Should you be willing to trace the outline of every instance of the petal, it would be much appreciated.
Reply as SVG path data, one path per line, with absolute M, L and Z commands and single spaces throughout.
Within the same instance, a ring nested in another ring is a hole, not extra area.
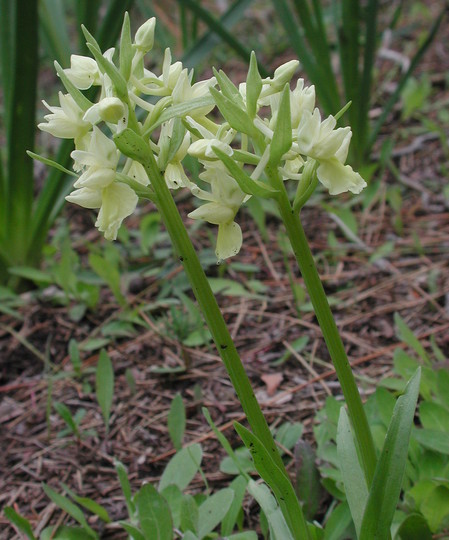
M 239 253 L 242 243 L 242 232 L 240 227 L 236 222 L 233 221 L 219 225 L 216 248 L 216 255 L 219 261 L 220 261 L 235 255 Z
M 75 183 L 74 185 L 76 188 L 80 187 L 84 187 L 92 189 L 102 189 L 110 185 L 115 179 L 115 170 L 107 168 L 97 168 L 91 167 L 81 175 Z
M 69 195 L 64 198 L 68 201 L 76 204 L 85 208 L 93 209 L 100 208 L 102 203 L 101 190 L 94 190 L 87 188 L 81 188 L 74 191 Z
M 337 158 L 332 159 L 320 162 L 317 172 L 318 179 L 328 190 L 331 195 L 337 195 L 349 191 L 355 194 L 360 193 L 367 185 L 363 178 L 348 165 L 345 166 L 339 162 Z
M 226 223 L 232 220 L 235 215 L 235 211 L 229 207 L 216 202 L 211 202 L 203 205 L 188 214 L 191 219 L 201 219 L 213 224 L 219 224 Z
M 134 191 L 127 185 L 120 183 L 114 183 L 102 190 L 102 205 L 95 225 L 103 232 L 106 239 L 111 240 L 115 240 L 123 219 L 133 213 L 138 202 L 138 198 Z

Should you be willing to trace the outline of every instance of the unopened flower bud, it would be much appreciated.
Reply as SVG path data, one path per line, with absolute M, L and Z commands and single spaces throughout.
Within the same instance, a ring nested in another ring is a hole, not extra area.
M 290 81 L 296 70 L 299 64 L 298 60 L 292 60 L 282 65 L 275 70 L 273 80 L 272 78 L 271 84 L 275 85 L 277 88 L 282 89 L 286 83 L 290 82 Z
M 154 42 L 154 33 L 156 20 L 153 16 L 141 26 L 140 26 L 135 35 L 135 45 L 141 52 L 145 53 L 151 50 L 153 46 Z
M 117 123 L 124 117 L 125 113 L 124 105 L 120 99 L 116 97 L 106 97 L 99 102 L 99 114 L 102 120 L 108 122 L 115 124 Z

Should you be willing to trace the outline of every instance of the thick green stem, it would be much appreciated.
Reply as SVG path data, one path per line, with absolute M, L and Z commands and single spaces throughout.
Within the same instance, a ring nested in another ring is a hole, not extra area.
M 368 486 L 371 485 L 376 465 L 376 454 L 372 436 L 359 392 L 339 333 L 330 308 L 303 228 L 298 213 L 292 209 L 285 188 L 277 170 L 268 166 L 266 171 L 272 186 L 279 190 L 278 207 L 297 260 L 301 273 L 310 296 L 311 301 L 339 380 L 353 426 L 362 461 L 362 465 Z
M 183 265 L 217 348 L 226 368 L 237 395 L 253 432 L 258 437 L 272 457 L 279 469 L 289 478 L 267 423 L 255 396 L 250 382 L 208 281 L 182 220 L 172 196 L 160 172 L 152 154 L 143 164 L 156 194 L 156 205 L 161 215 L 179 258 Z M 309 538 L 308 528 L 299 503 L 296 508 L 287 518 L 292 525 L 292 532 L 295 540 L 305 540 Z

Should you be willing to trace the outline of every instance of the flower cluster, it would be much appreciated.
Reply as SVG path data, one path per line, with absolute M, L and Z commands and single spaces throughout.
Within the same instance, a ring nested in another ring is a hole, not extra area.
M 79 175 L 67 200 L 91 209 L 99 209 L 96 225 L 107 239 L 115 239 L 123 219 L 133 213 L 142 190 L 152 191 L 150 180 L 141 163 L 121 154 L 114 141 L 113 136 L 129 128 L 142 137 L 155 156 L 157 164 L 170 189 L 185 188 L 204 203 L 189 214 L 190 218 L 203 220 L 218 226 L 216 253 L 219 260 L 235 255 L 242 246 L 242 232 L 235 220 L 239 208 L 250 197 L 256 195 L 277 197 L 273 185 L 273 173 L 283 180 L 296 180 L 301 191 L 311 175 L 304 173 L 313 165 L 316 176 L 332 196 L 348 191 L 359 193 L 366 185 L 361 176 L 345 164 L 351 137 L 350 128 L 336 127 L 337 119 L 331 116 L 323 120 L 315 104 L 315 87 L 305 87 L 301 78 L 294 89 L 289 88 L 298 65 L 297 61 L 288 62 L 276 70 L 272 78 L 261 79 L 253 54 L 246 82 L 237 87 L 220 71 L 209 79 L 192 84 L 192 74 L 178 62 L 173 63 L 169 48 L 165 52 L 161 73 L 157 75 L 145 67 L 144 57 L 153 48 L 155 19 L 151 19 L 139 28 L 132 41 L 128 16 L 125 16 L 118 56 L 113 48 L 103 53 L 92 36 L 85 31 L 88 46 L 94 58 L 72 55 L 70 68 L 64 70 L 55 65 L 68 94 L 59 94 L 60 107 L 45 105 L 50 112 L 38 128 L 57 137 L 74 139 L 73 168 Z M 182 163 L 187 154 L 198 159 L 203 169 L 198 179 L 188 178 Z M 93 104 L 82 92 L 92 87 L 99 87 L 98 100 Z M 223 118 L 220 124 L 210 113 L 217 106 Z

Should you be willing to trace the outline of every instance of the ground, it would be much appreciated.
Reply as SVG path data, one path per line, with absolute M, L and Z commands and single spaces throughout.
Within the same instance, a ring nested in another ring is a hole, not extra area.
M 204 473 L 211 487 L 224 486 L 231 478 L 218 470 L 224 453 L 203 416 L 200 407 L 207 406 L 215 422 L 234 445 L 238 442 L 231 423 L 244 418 L 220 359 L 212 346 L 190 347 L 182 344 L 175 336 L 173 315 L 164 301 L 148 315 L 147 306 L 159 301 L 162 288 L 181 275 L 183 269 L 174 261 L 162 263 L 164 272 L 138 277 L 136 268 L 149 262 L 141 259 L 128 267 L 131 278 L 123 283 L 127 306 L 120 306 L 108 288 L 102 288 L 100 304 L 75 323 L 67 307 L 56 304 L 51 290 L 23 294 L 18 318 L 0 311 L 0 506 L 12 506 L 38 528 L 66 521 L 68 517 L 49 501 L 42 490 L 42 481 L 59 490 L 62 482 L 82 496 L 91 497 L 105 506 L 114 520 L 125 518 L 125 505 L 114 468 L 114 459 L 120 460 L 128 469 L 134 490 L 144 482 L 156 482 L 174 450 L 167 431 L 167 416 L 172 398 L 180 392 L 187 410 L 187 428 L 184 443 L 202 442 L 204 450 Z M 377 158 L 382 141 L 392 138 L 395 143 L 391 164 L 372 178 L 372 198 L 368 205 L 362 198 L 329 199 L 322 191 L 303 212 L 303 222 L 327 293 L 331 298 L 335 317 L 363 394 L 368 395 L 379 381 L 391 373 L 393 349 L 401 345 L 394 328 L 393 315 L 398 312 L 426 348 L 432 337 L 446 356 L 449 352 L 449 200 L 446 188 L 448 163 L 447 124 L 442 124 L 441 113 L 449 101 L 446 76 L 449 65 L 446 24 L 417 72 L 429 74 L 433 93 L 420 112 L 401 122 L 399 108 L 389 120 L 377 148 Z M 244 294 L 229 295 L 225 290 L 217 296 L 269 423 L 303 422 L 306 436 L 311 441 L 314 416 L 328 394 L 342 396 L 316 320 L 301 287 L 302 279 L 291 254 L 286 254 L 299 297 L 295 302 L 278 241 L 280 222 L 268 212 L 266 241 L 247 212 L 239 218 L 245 238 L 242 252 L 225 268 L 209 267 L 210 275 L 232 279 L 245 287 Z M 132 307 L 146 324 L 122 336 L 115 335 L 106 346 L 115 369 L 115 391 L 109 434 L 106 430 L 95 397 L 95 369 L 99 350 L 81 352 L 82 376 L 74 376 L 67 345 L 72 338 L 82 345 L 99 336 L 107 323 L 118 319 Z M 75 247 L 83 260 L 87 247 L 79 238 L 102 243 L 93 231 L 89 212 L 67 207 L 63 217 L 69 221 Z M 82 437 L 64 433 L 65 423 L 50 404 L 61 401 L 73 412 L 86 409 L 80 427 Z M 210 250 L 212 228 L 203 227 L 190 232 L 199 251 Z M 298 337 L 308 336 L 307 346 L 278 367 L 275 363 Z M 348 231 L 346 215 L 331 213 L 327 207 L 352 209 L 358 231 Z M 19 538 L 0 515 L 0 539 Z M 181 373 L 156 373 L 154 367 L 185 367 Z M 102 538 L 124 538 L 110 526 L 105 526 Z M 168 244 L 163 235 L 157 247 L 170 259 Z M 423 124 L 423 115 L 440 127 L 432 131 Z M 189 200 L 179 195 L 183 213 L 189 208 Z M 191 489 L 202 489 L 203 480 L 198 476 Z M 137 219 L 132 218 L 129 227 L 137 227 Z M 141 215 L 153 210 L 142 206 Z M 250 502 L 246 511 L 251 524 Z M 380 60 L 379 69 L 389 69 Z

